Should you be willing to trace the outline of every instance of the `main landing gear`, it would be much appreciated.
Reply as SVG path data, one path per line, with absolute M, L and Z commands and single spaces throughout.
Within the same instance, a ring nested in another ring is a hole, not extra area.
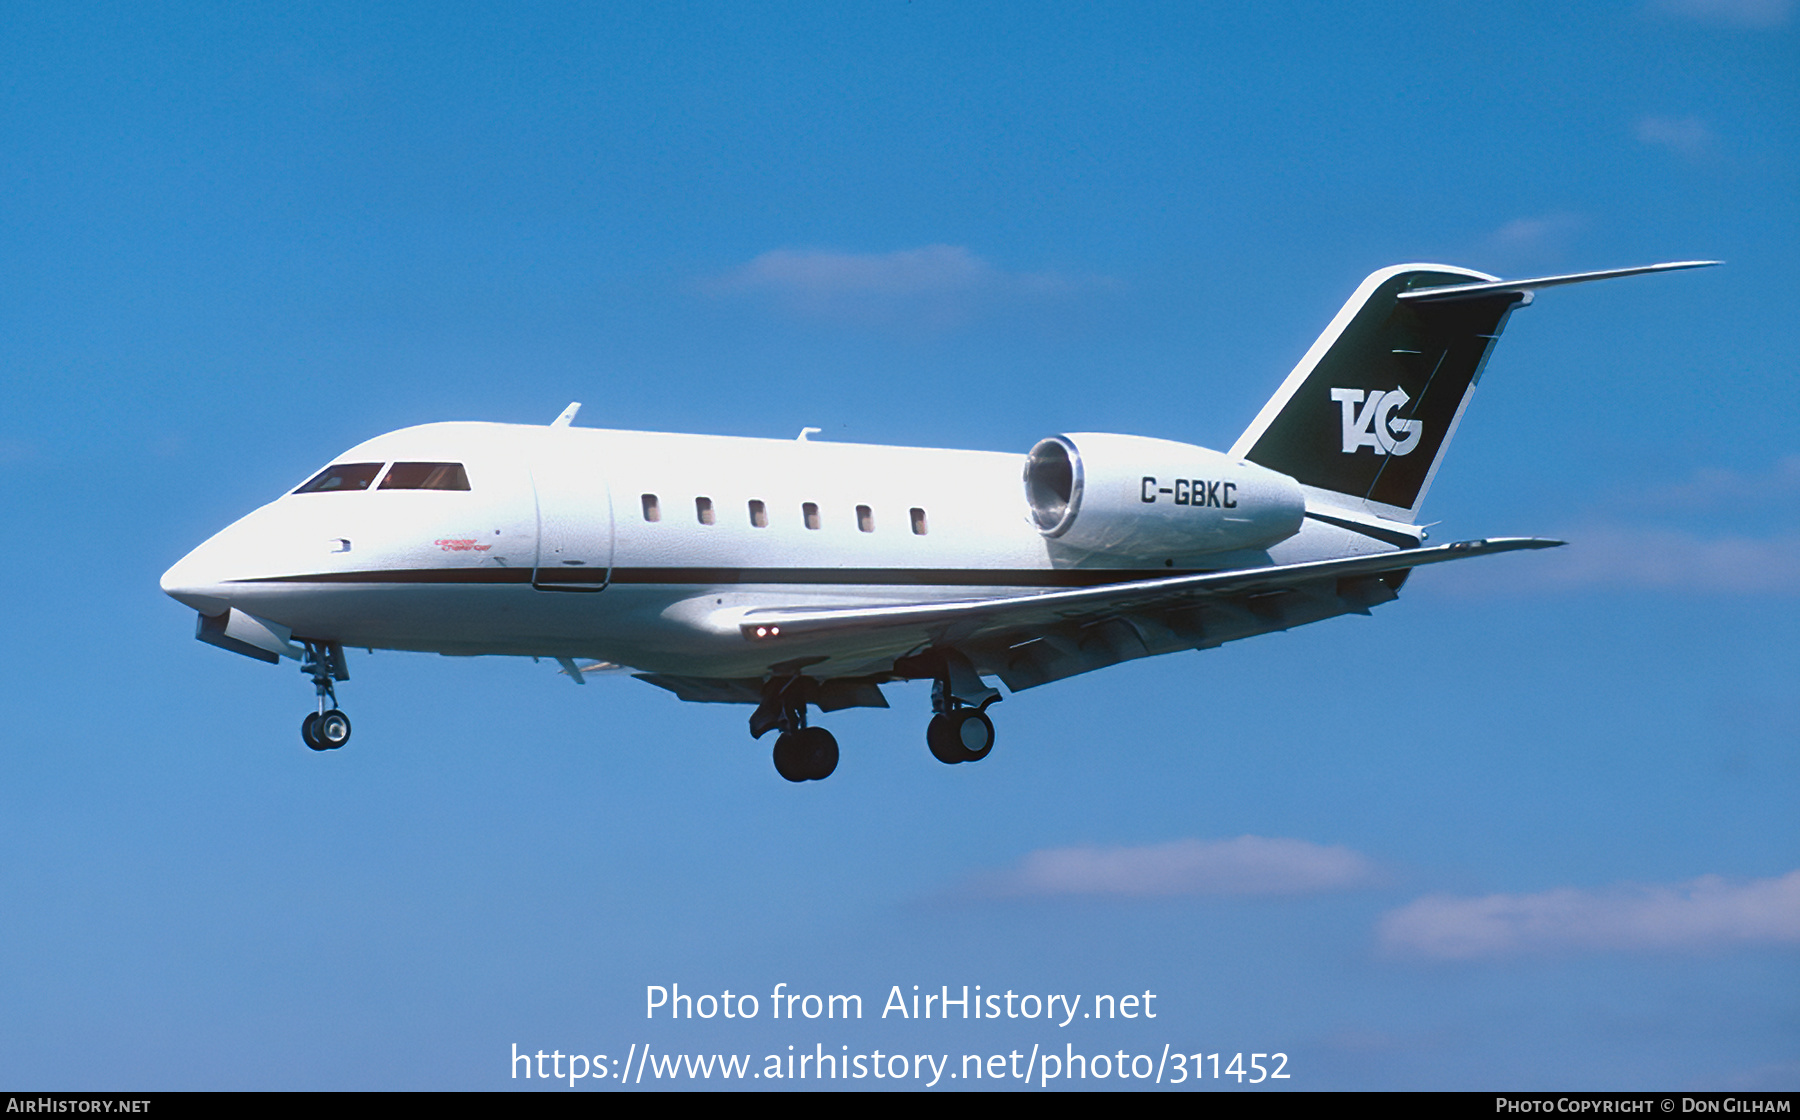
M 980 761 L 991 752 L 995 739 L 995 728 L 985 709 L 1000 698 L 996 693 L 974 706 L 965 705 L 953 695 L 942 678 L 933 685 L 933 709 L 935 713 L 927 726 L 926 739 L 931 753 L 940 761 L 947 764 Z
M 314 751 L 332 750 L 345 746 L 351 735 L 350 720 L 337 706 L 333 682 L 349 679 L 343 651 L 340 643 L 303 640 L 306 654 L 301 670 L 312 678 L 318 698 L 318 711 L 307 716 L 303 722 L 301 732 L 304 743 Z
M 780 733 L 773 750 L 774 765 L 781 776 L 791 782 L 825 779 L 834 772 L 839 760 L 839 748 L 834 736 L 826 728 L 808 726 Z
M 750 731 L 756 739 L 771 730 L 780 731 L 772 751 L 775 769 L 783 778 L 796 783 L 827 778 L 835 771 L 839 758 L 837 740 L 825 728 L 808 726 L 806 717 L 809 683 L 799 676 L 772 679 L 765 687 L 763 701 L 751 716 Z
M 754 739 L 774 730 L 779 732 L 773 748 L 773 761 L 778 774 L 792 783 L 823 779 L 835 772 L 839 759 L 838 741 L 825 728 L 807 725 L 807 708 L 813 704 L 829 710 L 851 706 L 886 706 L 875 687 L 854 682 L 820 682 L 802 675 L 773 677 L 763 685 L 762 700 L 750 717 L 749 726 Z M 967 658 L 954 649 L 935 649 L 895 662 L 895 676 L 904 679 L 932 679 L 932 715 L 925 738 L 933 756 L 945 764 L 979 761 L 992 752 L 996 728 L 985 711 L 1001 698 L 998 691 L 986 685 Z M 867 687 L 873 697 L 845 694 L 856 687 Z

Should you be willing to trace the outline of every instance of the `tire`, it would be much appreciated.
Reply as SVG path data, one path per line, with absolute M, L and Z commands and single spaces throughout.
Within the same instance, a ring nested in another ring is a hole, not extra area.
M 314 726 L 313 736 L 322 745 L 319 749 L 339 749 L 347 743 L 351 735 L 351 725 L 347 715 L 336 709 L 332 709 L 317 717 L 317 722 Z
M 315 712 L 308 715 L 303 722 L 301 732 L 303 741 L 307 747 L 315 751 L 322 751 L 330 749 L 316 738 L 316 728 L 321 715 Z
M 778 773 L 786 780 L 796 783 L 808 780 L 807 757 L 798 732 L 783 732 L 778 736 L 773 749 L 773 762 Z
M 956 745 L 962 752 L 962 761 L 978 761 L 984 758 L 991 752 L 995 739 L 995 729 L 990 719 L 980 709 L 964 709 L 958 711 L 952 718 L 956 736 Z
M 955 764 L 965 761 L 966 753 L 960 745 L 953 723 L 952 717 L 944 714 L 933 715 L 927 727 L 927 743 L 933 756 L 945 764 Z
M 795 733 L 800 742 L 807 778 L 811 780 L 822 780 L 830 776 L 836 769 L 839 759 L 839 748 L 834 736 L 823 727 L 809 727 Z

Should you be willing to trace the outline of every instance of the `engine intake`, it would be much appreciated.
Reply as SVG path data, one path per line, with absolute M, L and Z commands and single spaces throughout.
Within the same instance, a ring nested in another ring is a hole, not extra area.
M 1032 448 L 1025 465 L 1024 486 L 1033 522 L 1043 535 L 1076 550 L 1137 559 L 1153 559 L 1265 547 L 1297 533 L 1304 515 L 1304 498 L 1298 484 L 1289 477 L 1199 446 L 1152 438 L 1096 433 L 1048 437 Z

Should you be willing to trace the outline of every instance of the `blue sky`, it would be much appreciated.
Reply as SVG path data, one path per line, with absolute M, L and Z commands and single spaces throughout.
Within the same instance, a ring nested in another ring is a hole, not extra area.
M 1285 1052 L 1293 1088 L 1786 1088 L 1800 1086 L 1800 655 L 1800 409 L 1796 396 L 1800 14 L 1789 0 L 1671 0 L 1556 8 L 911 3 L 310 7 L 75 5 L 1 7 L 0 482 L 14 537 L 0 809 L 0 1081 L 43 1088 L 508 1088 L 510 1046 L 568 1053 L 861 1051 Z M 302 677 L 202 645 L 156 577 L 191 546 L 369 435 L 434 419 L 548 422 L 572 399 L 595 426 L 953 446 L 1022 452 L 1055 431 L 1120 431 L 1227 447 L 1360 279 L 1384 264 L 1431 259 L 1514 276 L 1692 258 L 1726 259 L 1725 268 L 1546 292 L 1511 321 L 1425 508 L 1439 538 L 1556 534 L 1571 547 L 1423 571 L 1381 610 L 1215 650 L 1129 664 L 1006 699 L 990 759 L 951 770 L 925 752 L 923 686 L 891 688 L 892 711 L 833 715 L 845 759 L 831 781 L 790 787 L 733 707 L 690 705 L 625 678 L 574 688 L 545 664 L 354 654 L 349 749 L 316 757 L 296 735 L 311 694 Z M 1156 1021 L 921 1023 L 876 1017 L 892 985 L 1048 993 L 1157 992 Z M 869 1009 L 856 1024 L 645 1021 L 647 984 L 693 991 L 860 993 Z

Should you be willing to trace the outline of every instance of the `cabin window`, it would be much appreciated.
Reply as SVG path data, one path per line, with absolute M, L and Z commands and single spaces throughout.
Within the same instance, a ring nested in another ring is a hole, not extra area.
M 768 517 L 765 503 L 760 500 L 749 500 L 748 507 L 750 522 L 753 527 L 760 528 L 766 528 L 768 524 Z
M 712 500 L 707 497 L 697 497 L 695 501 L 697 518 L 701 525 L 713 525 L 715 521 L 715 514 Z
M 928 531 L 926 513 L 922 508 L 914 507 L 909 511 L 912 532 L 916 535 L 926 535 Z
M 874 521 L 871 507 L 864 505 L 856 506 L 857 523 L 858 529 L 862 532 L 868 533 L 874 531 Z
M 398 489 L 464 491 L 471 489 L 463 463 L 396 462 L 381 481 L 378 489 Z
M 646 522 L 660 522 L 660 510 L 657 496 L 653 494 L 642 494 L 641 501 L 643 517 Z
M 335 464 L 326 468 L 296 490 L 295 494 L 305 493 L 366 490 L 374 481 L 384 463 L 355 463 L 351 464 Z
M 803 504 L 803 519 L 806 528 L 810 530 L 818 530 L 821 526 L 818 504 L 808 502 Z

